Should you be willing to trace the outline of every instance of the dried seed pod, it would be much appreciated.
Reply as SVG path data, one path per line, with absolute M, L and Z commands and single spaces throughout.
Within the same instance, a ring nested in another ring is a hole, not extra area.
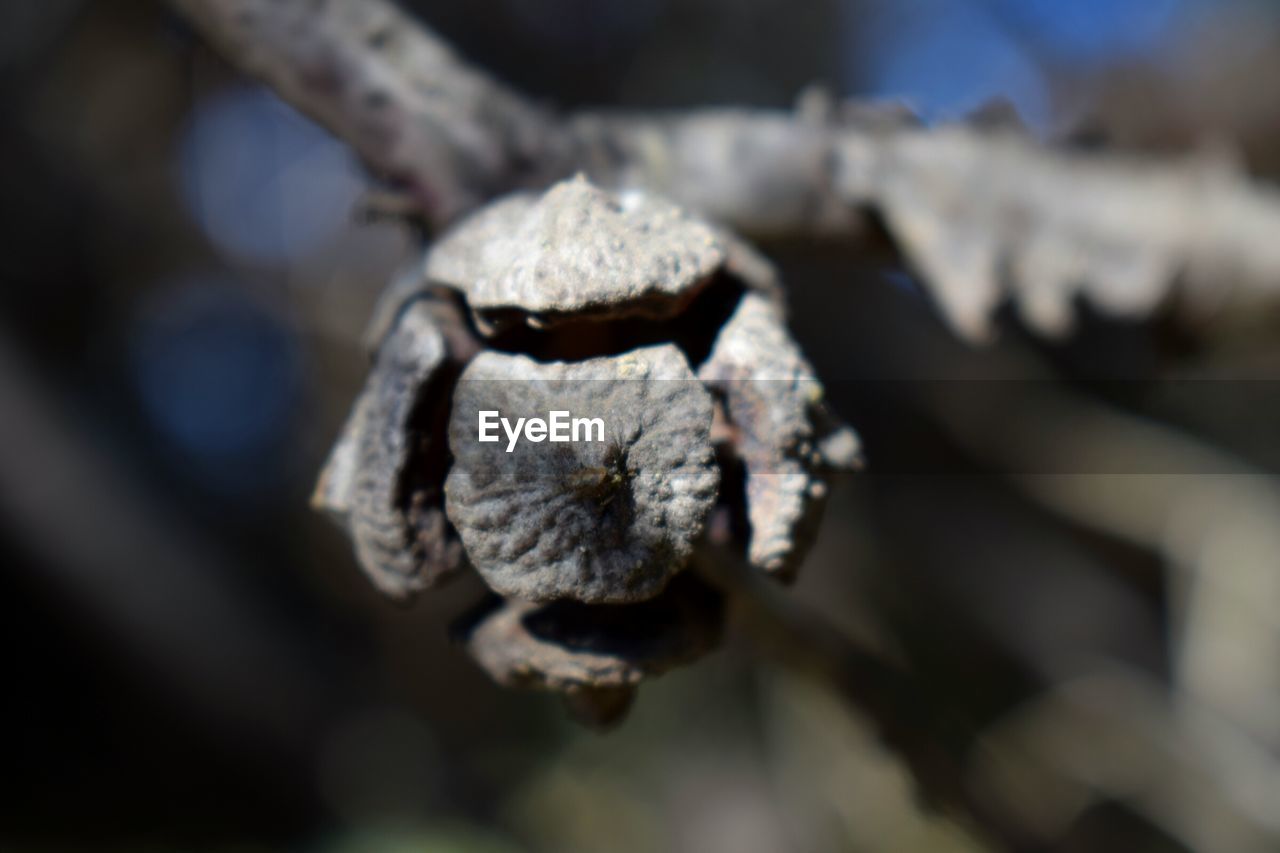
M 499 683 L 558 691 L 576 720 L 595 727 L 611 726 L 627 713 L 640 680 L 698 656 L 714 645 L 722 621 L 723 599 L 685 568 L 697 545 L 745 543 L 751 563 L 776 576 L 789 577 L 803 555 L 807 525 L 816 519 L 830 471 L 852 468 L 860 461 L 857 435 L 837 422 L 821 403 L 821 388 L 786 329 L 782 286 L 774 267 L 739 237 L 640 192 L 611 195 L 578 178 L 541 193 L 509 196 L 463 221 L 396 279 L 378 303 L 369 331 L 376 363 L 312 499 L 348 527 L 361 563 L 382 590 L 403 598 L 470 562 L 495 594 L 464 631 L 468 650 Z M 719 506 L 720 462 L 731 484 Z
M 759 294 L 746 293 L 719 335 L 709 357 L 699 368 L 699 377 L 722 394 L 730 428 L 722 431 L 745 464 L 747 513 L 751 531 L 747 557 L 754 567 L 788 578 L 803 557 L 807 537 L 826 492 L 824 472 L 852 468 L 860 464 L 857 435 L 834 420 L 822 404 L 822 386 L 786 329 L 778 310 Z
M 524 356 L 485 352 L 468 365 L 456 389 L 448 439 L 455 461 L 446 484 L 446 507 L 472 562 L 493 590 L 535 602 L 567 598 L 594 603 L 636 602 L 655 596 L 686 563 L 717 494 L 719 475 L 709 437 L 713 402 L 677 348 L 666 344 L 579 362 L 539 362 Z M 588 442 L 477 441 L 480 411 L 495 411 L 512 420 L 559 411 L 603 422 Z
M 491 206 L 461 223 L 434 245 L 426 261 L 426 278 L 461 289 L 478 317 L 491 322 L 513 313 L 536 325 L 548 325 L 564 319 L 585 316 L 669 316 L 677 312 L 726 260 L 726 248 L 715 230 L 670 203 L 637 191 L 614 196 L 580 178 L 559 183 L 540 197 L 515 196 Z
M 462 548 L 445 519 L 441 489 L 445 464 L 443 422 L 449 385 L 458 370 L 437 319 L 448 307 L 425 299 L 409 304 L 383 342 L 365 386 L 321 474 L 311 503 L 330 514 L 350 532 L 360 565 L 382 592 L 401 601 L 454 572 L 462 564 Z
M 600 724 L 625 711 L 631 689 L 645 678 L 655 676 L 705 655 L 718 643 L 723 621 L 723 596 L 689 571 L 672 581 L 662 594 L 648 601 L 630 605 L 594 606 L 568 601 L 539 604 L 516 600 L 493 599 L 468 616 L 456 629 L 470 654 L 495 681 L 506 686 L 545 689 L 566 693 L 589 720 Z

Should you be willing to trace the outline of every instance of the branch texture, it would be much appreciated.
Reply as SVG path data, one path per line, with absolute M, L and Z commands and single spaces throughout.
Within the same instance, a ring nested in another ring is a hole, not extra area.
M 542 185 L 568 169 L 564 132 L 554 117 L 459 60 L 445 43 L 388 2 L 369 0 L 171 0 L 236 66 L 269 84 L 280 96 L 348 142 L 375 172 L 407 191 L 429 223 L 446 223 L 492 197 L 520 187 Z

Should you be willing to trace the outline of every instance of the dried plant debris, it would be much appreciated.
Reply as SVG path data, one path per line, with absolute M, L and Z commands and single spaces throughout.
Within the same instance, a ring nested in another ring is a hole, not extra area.
M 713 402 L 676 347 L 665 345 L 638 349 L 623 355 L 582 361 L 541 363 L 524 356 L 485 352 L 464 371 L 455 393 L 448 440 L 455 460 L 446 484 L 446 507 L 473 563 L 490 587 L 501 594 L 534 601 L 568 598 L 590 603 L 636 602 L 655 596 L 686 563 L 717 495 L 719 475 L 709 437 Z M 477 442 L 479 411 L 545 413 L 558 410 L 601 420 L 600 440 L 564 442 Z
M 536 326 L 582 316 L 672 316 L 726 262 L 727 248 L 715 230 L 669 202 L 638 191 L 612 195 L 579 178 L 558 183 L 540 197 L 517 196 L 498 202 L 460 223 L 434 246 L 426 261 L 426 278 L 462 289 L 470 306 L 483 321 L 517 313 Z
M 995 309 L 1009 299 L 1032 329 L 1052 337 L 1071 332 L 1078 298 L 1109 315 L 1140 319 L 1173 297 L 1183 310 L 1215 309 L 1228 295 L 1255 300 L 1274 297 L 1280 277 L 1280 243 L 1270 237 L 1280 225 L 1280 197 L 1273 190 L 1251 187 L 1231 159 L 1211 151 L 1177 162 L 1048 149 L 1018 130 L 961 124 L 867 136 L 851 135 L 837 150 L 846 167 L 843 193 L 881 211 L 892 234 L 956 331 L 971 341 L 990 339 Z
M 719 643 L 723 619 L 722 594 L 688 571 L 671 582 L 662 594 L 648 601 L 629 605 L 593 606 L 568 600 L 541 604 L 517 600 L 492 599 L 463 621 L 457 630 L 469 653 L 494 680 L 506 686 L 552 690 L 573 694 L 583 691 L 613 691 L 632 688 L 646 678 L 655 676 L 705 655 Z M 595 700 L 611 698 L 597 693 Z
M 458 570 L 463 558 L 461 545 L 449 527 L 443 508 L 444 440 L 439 412 L 446 411 L 450 378 L 458 369 L 438 320 L 445 307 L 427 300 L 410 303 L 382 344 L 364 388 L 322 472 L 311 502 L 332 515 L 352 536 L 358 562 L 382 592 L 401 601 Z
M 749 563 L 769 573 L 790 578 L 801 560 L 827 488 L 826 475 L 832 471 L 851 470 L 860 464 L 860 448 L 855 432 L 837 423 L 822 404 L 822 386 L 814 376 L 813 370 L 789 335 L 777 310 L 759 295 L 748 292 L 721 331 L 709 358 L 699 369 L 699 377 L 722 395 L 727 428 L 723 431 L 746 468 L 746 509 L 750 526 Z

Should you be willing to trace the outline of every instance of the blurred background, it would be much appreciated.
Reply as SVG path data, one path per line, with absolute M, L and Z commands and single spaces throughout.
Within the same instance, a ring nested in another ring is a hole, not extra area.
M 371 181 L 340 143 L 226 65 L 159 2 L 51 0 L 0 4 L 0 554 L 5 660 L 0 847 L 6 850 L 417 851 L 963 851 L 985 849 L 969 829 L 922 807 L 905 770 L 831 688 L 771 666 L 738 631 L 712 657 L 646 685 L 628 723 L 604 737 L 574 729 L 554 698 L 497 689 L 447 639 L 445 624 L 480 592 L 465 578 L 402 610 L 380 599 L 356 568 L 345 538 L 306 506 L 312 480 L 364 376 L 360 335 L 374 298 L 417 239 L 401 224 L 358 224 L 352 210 Z M 909 659 L 927 687 L 925 715 L 953 738 L 985 802 L 1049 851 L 1280 850 L 1280 395 L 1280 318 L 1260 314 L 1116 324 L 1088 313 L 1069 341 L 1037 341 L 1005 317 L 999 344 L 976 351 L 957 343 L 907 272 L 838 244 L 767 245 L 791 286 L 792 322 L 839 412 L 862 432 L 872 468 L 835 490 L 819 540 L 792 595 L 816 618 Z M 903 98 L 940 121 L 1004 97 L 1041 136 L 1156 154 L 1224 144 L 1263 180 L 1280 173 L 1280 4 L 1252 0 L 475 0 L 409 4 L 468 56 L 518 88 L 560 106 L 681 107 L 723 102 L 783 108 L 815 80 L 842 95 Z

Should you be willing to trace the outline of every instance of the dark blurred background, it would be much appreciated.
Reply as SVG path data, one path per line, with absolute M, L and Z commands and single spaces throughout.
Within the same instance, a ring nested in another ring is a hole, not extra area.
M 381 600 L 357 570 L 344 537 L 306 506 L 312 480 L 364 376 L 360 334 L 375 296 L 415 244 L 405 226 L 358 224 L 352 210 L 371 182 L 344 146 L 224 63 L 158 1 L 10 0 L 0 7 L 0 545 L 5 660 L 0 847 L 6 850 L 429 851 L 952 851 L 982 849 L 966 829 L 920 807 L 905 771 L 831 691 L 765 664 L 740 635 L 709 659 L 644 687 L 630 721 L 606 737 L 575 730 L 552 698 L 495 688 L 448 640 L 444 625 L 480 591 L 466 578 L 403 610 Z M 1163 393 L 1165 379 L 1227 374 L 1270 379 L 1280 352 L 1273 316 L 1115 323 L 1089 313 L 1069 341 L 1039 342 L 1006 317 L 999 345 L 978 352 L 956 342 L 907 273 L 838 244 L 768 245 L 791 287 L 792 322 L 839 412 L 863 433 L 872 469 L 836 490 L 820 539 L 793 594 L 822 619 L 908 656 L 926 677 L 933 715 L 979 736 L 971 756 L 977 785 L 1058 851 L 1280 850 L 1280 491 L 1272 484 L 1278 405 L 1265 382 L 1215 403 Z M 1280 172 L 1280 6 L 1263 0 L 475 0 L 409 4 L 466 55 L 519 89 L 561 106 L 681 107 L 724 102 L 785 108 L 813 81 L 845 96 L 904 97 L 933 121 L 958 117 L 999 96 L 1012 102 L 1037 135 L 1154 154 L 1230 142 L 1261 179 Z M 1023 464 L 1085 447 L 1101 461 L 1088 469 Z M 979 420 L 959 378 L 1019 381 L 982 387 Z M 1154 460 L 1128 469 L 1130 451 Z

